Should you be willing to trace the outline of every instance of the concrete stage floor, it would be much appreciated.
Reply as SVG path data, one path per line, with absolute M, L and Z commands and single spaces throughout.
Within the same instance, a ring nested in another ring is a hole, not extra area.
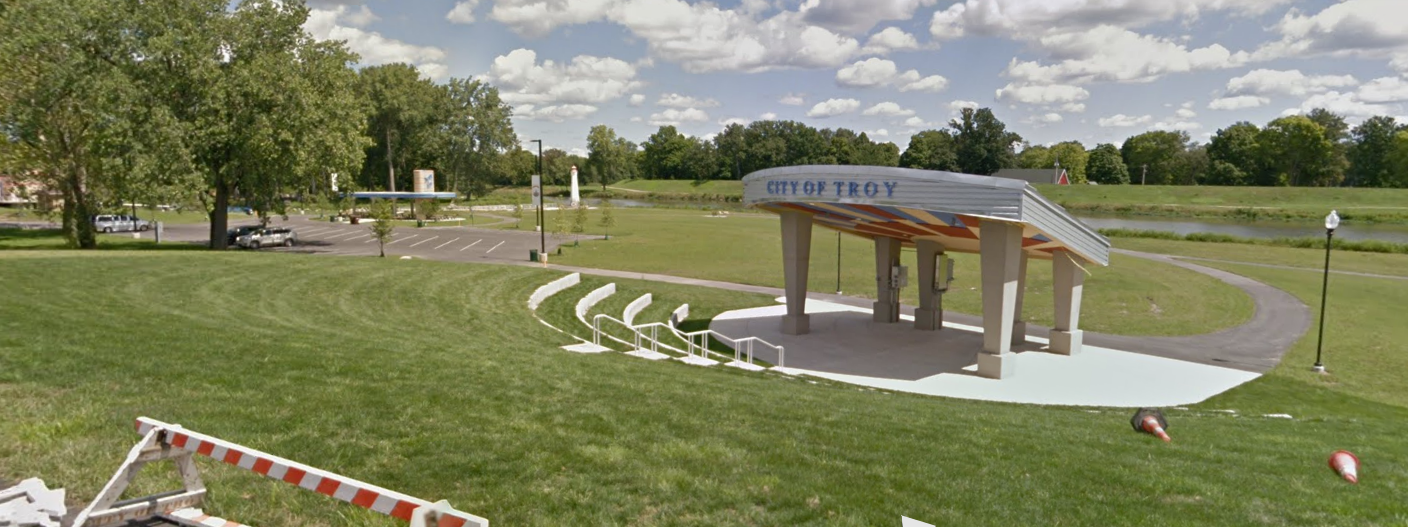
M 714 318 L 710 328 L 731 337 L 754 336 L 785 348 L 785 366 L 800 373 L 854 384 L 897 391 L 958 398 L 1033 404 L 1126 407 L 1185 405 L 1201 401 L 1258 377 L 1257 373 L 1086 345 L 1083 352 L 1073 357 L 1044 352 L 1046 339 L 1028 336 L 1026 344 L 1013 347 L 1017 353 L 1015 376 L 1000 381 L 976 376 L 976 358 L 982 346 L 981 328 L 947 323 L 943 331 L 921 331 L 913 329 L 911 316 L 896 324 L 873 324 L 870 310 L 808 298 L 806 310 L 811 316 L 811 334 L 794 336 L 780 333 L 780 318 L 786 313 L 783 304 L 726 312 Z M 755 357 L 775 364 L 777 357 L 763 346 L 755 346 Z

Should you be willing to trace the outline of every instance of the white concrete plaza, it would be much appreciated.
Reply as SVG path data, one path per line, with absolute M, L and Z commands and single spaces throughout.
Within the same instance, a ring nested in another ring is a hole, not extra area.
M 1184 405 L 1199 402 L 1260 376 L 1256 373 L 1086 345 L 1081 353 L 1069 356 L 1042 351 L 1048 340 L 1029 336 L 1026 344 L 1013 347 L 1015 363 L 1012 376 L 998 380 L 976 375 L 983 328 L 945 322 L 942 331 L 919 331 L 910 324 L 874 323 L 871 310 L 809 299 L 805 309 L 811 317 L 811 333 L 799 335 L 783 334 L 781 321 L 787 313 L 785 304 L 725 312 L 714 318 L 710 329 L 729 335 L 751 335 L 784 347 L 786 368 L 808 375 L 889 390 L 958 398 L 1031 404 L 1127 407 Z M 776 358 L 758 354 L 759 358 L 776 362 Z

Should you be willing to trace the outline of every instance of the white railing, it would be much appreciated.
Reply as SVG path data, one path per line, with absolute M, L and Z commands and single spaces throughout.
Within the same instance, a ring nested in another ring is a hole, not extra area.
M 685 333 L 675 330 L 676 334 L 688 342 L 691 355 L 697 348 L 703 357 L 707 352 L 726 357 L 726 355 L 715 352 L 708 348 L 708 340 L 711 336 L 730 346 L 734 349 L 734 361 L 754 364 L 754 343 L 760 343 L 774 350 L 777 354 L 778 359 L 777 366 L 784 367 L 785 357 L 785 351 L 784 347 L 772 344 L 762 339 L 755 337 L 747 337 L 736 339 L 709 329 Z M 746 349 L 746 361 L 743 361 Z

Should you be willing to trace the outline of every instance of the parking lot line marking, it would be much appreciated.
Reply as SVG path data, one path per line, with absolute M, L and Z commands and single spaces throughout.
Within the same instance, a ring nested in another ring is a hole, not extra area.
M 421 244 L 434 240 L 438 238 L 438 236 L 433 236 L 431 237 L 423 240 L 411 245 L 410 247 L 415 247 Z
M 377 238 L 374 237 L 364 242 L 365 243 L 372 243 L 377 241 Z
M 501 241 L 492 248 L 491 248 L 484 254 L 488 254 L 490 253 L 497 248 L 505 243 L 505 241 Z
M 386 245 L 391 245 L 398 242 L 415 238 L 419 236 L 418 234 L 416 235 L 411 235 L 407 237 L 401 238 L 397 238 L 394 240 L 387 243 Z
M 482 241 L 482 239 L 479 239 L 472 243 L 467 245 L 458 252 L 462 252 L 467 249 L 474 246 L 475 245 Z
M 369 233 L 364 233 L 364 234 L 352 238 L 348 238 L 342 241 L 350 241 L 359 239 L 365 237 L 371 236 L 371 234 Z
M 435 247 L 434 250 L 437 250 L 443 247 L 461 239 L 462 238 L 456 238 L 454 239 Z
M 315 228 L 302 231 L 305 236 L 325 231 L 331 230 L 331 228 Z
M 354 234 L 358 231 L 350 231 L 343 233 L 338 234 L 323 239 L 330 240 Z

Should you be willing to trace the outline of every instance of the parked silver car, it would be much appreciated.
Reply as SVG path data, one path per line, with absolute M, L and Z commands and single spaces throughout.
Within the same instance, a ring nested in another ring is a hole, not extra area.
M 240 236 L 236 239 L 236 243 L 240 248 L 258 249 L 262 247 L 278 246 L 291 247 L 296 243 L 296 234 L 292 229 L 279 227 L 281 228 L 261 228 Z
M 94 226 L 97 231 L 105 233 L 135 231 L 146 231 L 152 229 L 152 224 L 145 220 L 140 219 L 130 215 L 96 215 L 93 220 Z

